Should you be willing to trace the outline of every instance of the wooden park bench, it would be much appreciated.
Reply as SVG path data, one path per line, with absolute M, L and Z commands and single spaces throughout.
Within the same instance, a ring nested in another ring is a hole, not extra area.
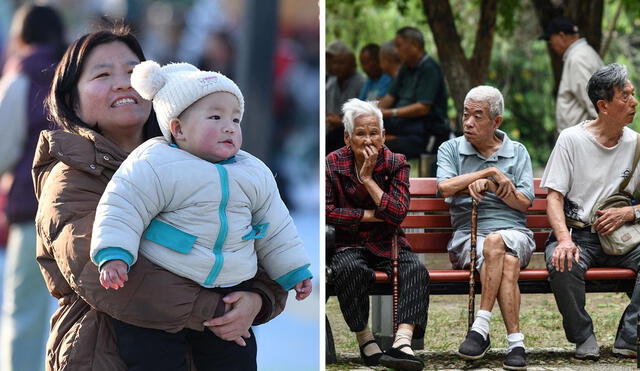
M 436 178 L 410 178 L 410 204 L 409 213 L 402 224 L 413 252 L 420 254 L 447 254 L 447 244 L 453 232 L 448 207 L 443 198 L 437 196 Z M 631 294 L 637 276 L 633 270 L 620 268 L 591 268 L 585 274 L 586 292 L 623 292 Z M 527 225 L 533 231 L 536 244 L 536 253 L 543 254 L 546 240 L 551 230 L 546 213 L 546 190 L 539 188 L 540 179 L 535 178 L 534 183 L 535 200 L 527 213 Z M 469 270 L 437 269 L 429 268 L 430 284 L 430 295 L 469 294 Z M 519 277 L 519 285 L 522 294 L 535 293 L 551 293 L 547 269 L 523 269 Z M 392 291 L 389 277 L 383 272 L 376 272 L 376 284 L 372 285 L 370 295 L 391 295 Z M 335 359 L 335 352 L 331 330 L 327 320 L 326 333 L 327 345 L 326 349 L 327 363 Z M 333 287 L 327 286 L 327 297 L 335 295 Z M 481 294 L 481 286 L 477 278 L 475 292 Z

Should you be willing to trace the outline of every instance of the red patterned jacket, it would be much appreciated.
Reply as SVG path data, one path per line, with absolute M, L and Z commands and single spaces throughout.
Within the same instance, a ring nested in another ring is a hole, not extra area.
M 366 248 L 376 255 L 384 257 L 390 257 L 391 241 L 394 232 L 406 216 L 409 204 L 409 179 L 410 167 L 406 160 L 404 155 L 391 152 L 387 147 L 383 145 L 373 172 L 373 178 L 383 191 L 381 204 L 377 207 L 364 186 L 358 181 L 355 171 L 355 159 L 352 150 L 343 147 L 326 156 L 326 223 L 336 227 L 336 248 L 339 250 L 347 248 Z M 360 222 L 365 209 L 374 209 L 376 218 L 385 222 Z M 400 228 L 398 243 L 400 248 L 411 249 L 409 244 Z

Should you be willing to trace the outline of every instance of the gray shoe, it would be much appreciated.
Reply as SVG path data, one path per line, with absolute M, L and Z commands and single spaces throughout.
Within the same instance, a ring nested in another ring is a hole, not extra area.
M 625 340 L 620 337 L 618 337 L 614 343 L 612 350 L 613 353 L 619 355 L 627 357 L 635 358 L 637 353 L 636 351 L 637 349 L 635 344 L 631 344 L 626 342 Z
M 585 359 L 592 360 L 599 360 L 599 348 L 594 334 L 591 334 L 585 341 L 581 343 L 576 345 L 575 358 L 583 360 Z

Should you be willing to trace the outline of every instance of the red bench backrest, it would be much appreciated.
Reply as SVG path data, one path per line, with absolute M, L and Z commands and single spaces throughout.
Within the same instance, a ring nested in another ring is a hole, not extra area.
M 452 234 L 451 222 L 449 214 L 449 208 L 442 198 L 437 195 L 436 178 L 410 178 L 410 192 L 411 196 L 409 213 L 402 224 L 402 228 L 411 228 L 407 233 L 407 237 L 412 246 L 413 251 L 417 253 L 445 253 L 447 244 Z M 534 183 L 535 198 L 532 206 L 527 211 L 527 226 L 533 231 L 536 242 L 536 251 L 543 252 L 545 242 L 551 229 L 546 214 L 546 190 L 539 188 L 540 178 L 535 178 Z M 416 227 L 422 231 L 415 231 Z

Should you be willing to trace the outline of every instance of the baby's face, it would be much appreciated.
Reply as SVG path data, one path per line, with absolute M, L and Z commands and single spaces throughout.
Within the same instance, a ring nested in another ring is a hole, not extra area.
M 229 158 L 237 154 L 242 144 L 242 134 L 240 124 L 240 107 L 238 99 L 232 94 L 225 92 L 215 92 L 200 99 L 181 114 L 182 132 L 184 136 L 178 143 L 181 149 L 185 150 L 194 155 L 211 162 L 218 162 Z

